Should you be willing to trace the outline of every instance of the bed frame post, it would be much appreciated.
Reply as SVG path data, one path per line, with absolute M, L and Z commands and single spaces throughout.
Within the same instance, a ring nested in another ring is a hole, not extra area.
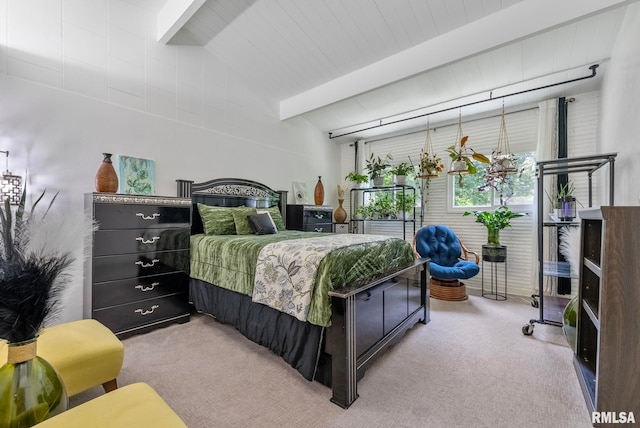
M 181 179 L 177 179 L 176 181 L 177 185 L 177 196 L 187 198 L 191 197 L 193 181 Z
M 355 339 L 356 335 L 356 296 L 352 295 L 345 298 L 332 297 L 332 329 L 334 333 L 331 337 L 337 346 L 331 346 L 334 351 L 331 359 L 332 371 L 332 396 L 330 401 L 346 409 L 358 398 L 357 389 L 357 360 Z
M 286 208 L 288 195 L 288 191 L 284 190 L 278 190 L 277 192 L 279 196 L 279 200 L 278 204 L 280 211 L 282 217 L 285 225 L 287 224 L 286 212 Z

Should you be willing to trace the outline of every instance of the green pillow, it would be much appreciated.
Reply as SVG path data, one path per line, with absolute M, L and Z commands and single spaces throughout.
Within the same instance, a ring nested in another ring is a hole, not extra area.
M 198 203 L 197 205 L 202 221 L 205 234 L 210 235 L 231 235 L 236 234 L 235 221 L 234 223 L 233 210 L 235 208 L 210 206 Z
M 280 210 L 278 206 L 267 208 L 259 208 L 257 212 L 268 212 L 273 220 L 276 228 L 278 231 L 282 231 L 286 229 Z
M 256 208 L 240 207 L 234 209 L 232 213 L 235 225 L 235 233 L 238 235 L 248 235 L 253 233 L 248 220 L 248 216 L 251 215 L 257 214 Z

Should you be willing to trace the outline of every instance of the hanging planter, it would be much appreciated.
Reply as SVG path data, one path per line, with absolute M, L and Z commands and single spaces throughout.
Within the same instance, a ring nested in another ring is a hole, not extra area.
M 445 168 L 441 158 L 436 154 L 432 146 L 430 134 L 430 128 L 428 122 L 427 127 L 425 145 L 420 154 L 420 169 L 418 178 L 427 179 L 438 177 L 438 176 Z
M 473 160 L 483 163 L 489 164 L 490 160 L 485 155 L 475 152 L 472 148 L 465 146 L 468 140 L 468 136 L 463 136 L 461 124 L 461 114 L 459 114 L 458 129 L 456 136 L 456 143 L 446 149 L 452 161 L 448 174 L 455 174 L 459 175 L 460 185 L 462 185 L 462 174 L 475 174 L 477 171 L 476 167 L 473 162 Z
M 504 104 L 503 102 L 501 117 L 501 125 L 499 134 L 497 147 L 492 152 L 492 159 L 487 172 L 488 176 L 493 176 L 503 180 L 508 175 L 517 173 L 517 169 L 516 167 L 517 161 L 514 154 L 510 150 L 506 128 L 505 117 Z

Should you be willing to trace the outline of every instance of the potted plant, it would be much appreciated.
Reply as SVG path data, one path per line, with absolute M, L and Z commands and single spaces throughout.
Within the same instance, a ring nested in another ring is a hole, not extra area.
M 367 175 L 362 174 L 355 172 L 350 172 L 345 178 L 346 181 L 350 181 L 353 182 L 352 188 L 353 187 L 362 187 L 362 185 L 368 183 L 369 179 Z
M 452 165 L 449 173 L 464 173 L 475 174 L 477 170 L 472 160 L 487 164 L 490 164 L 490 160 L 484 155 L 474 151 L 472 148 L 465 146 L 469 136 L 465 136 L 461 138 L 459 146 L 455 145 L 450 146 L 446 150 L 449 154 L 449 156 L 452 160 Z M 470 150 L 472 154 L 468 154 Z
M 402 192 L 398 192 L 396 196 L 395 203 L 397 215 L 397 218 L 402 219 L 406 219 L 411 216 L 414 210 L 416 199 L 416 195 L 412 192 L 406 193 Z
M 414 172 L 414 167 L 408 163 L 404 162 L 401 163 L 392 168 L 390 171 L 395 177 L 395 184 L 402 185 L 406 184 L 406 177 Z
M 44 196 L 44 191 L 30 209 L 26 209 L 26 190 L 22 195 L 17 207 L 13 208 L 8 199 L 0 208 L 0 312 L 0 338 L 8 342 L 8 362 L 0 368 L 0 385 L 5 392 L 0 398 L 0 408 L 7 412 L 2 419 L 10 426 L 34 425 L 67 409 L 68 400 L 64 386 L 52 366 L 36 354 L 36 349 L 39 331 L 49 316 L 55 312 L 62 291 L 69 278 L 65 273 L 74 261 L 72 252 L 67 248 L 75 244 L 74 240 L 86 233 L 84 219 L 67 214 L 58 218 L 48 213 L 55 199 L 54 195 L 45 212 L 41 213 L 34 210 Z
M 556 213 L 560 221 L 572 221 L 576 216 L 576 199 L 573 194 L 575 187 L 573 182 L 567 182 L 567 183 L 559 187 L 557 195 L 557 202 L 556 209 L 559 209 Z
M 524 214 L 512 212 L 507 206 L 499 206 L 494 212 L 484 211 L 467 211 L 462 215 L 467 216 L 474 213 L 477 222 L 483 224 L 487 229 L 488 235 L 487 244 L 491 246 L 500 246 L 499 235 L 500 230 L 511 226 L 510 222 L 512 218 L 522 217 Z
M 389 162 L 392 160 L 391 155 L 387 154 L 384 159 L 371 153 L 370 157 L 366 162 L 366 168 L 369 174 L 369 176 L 373 181 L 374 186 L 377 187 L 384 185 L 384 174 L 387 169 L 391 166 Z
M 372 219 L 391 219 L 395 218 L 396 214 L 396 208 L 394 200 L 392 194 L 389 192 L 378 192 L 373 200 L 370 205 Z
M 444 171 L 444 165 L 441 158 L 434 153 L 428 153 L 421 149 L 420 160 L 419 178 L 433 178 L 438 176 L 440 172 Z

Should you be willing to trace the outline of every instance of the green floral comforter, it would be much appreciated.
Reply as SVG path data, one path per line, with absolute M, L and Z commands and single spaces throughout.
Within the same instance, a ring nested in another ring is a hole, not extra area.
M 365 283 L 369 279 L 397 270 L 413 263 L 414 257 L 409 243 L 399 238 L 389 238 L 382 241 L 361 243 L 333 250 L 321 261 L 317 272 L 315 289 L 311 297 L 311 303 L 307 318 L 308 322 L 322 326 L 329 326 L 331 313 L 328 291 L 359 282 Z M 205 281 L 249 296 L 253 295 L 256 265 L 260 250 L 268 244 L 288 240 L 319 236 L 315 232 L 283 231 L 273 235 L 192 235 L 191 240 L 191 277 Z

